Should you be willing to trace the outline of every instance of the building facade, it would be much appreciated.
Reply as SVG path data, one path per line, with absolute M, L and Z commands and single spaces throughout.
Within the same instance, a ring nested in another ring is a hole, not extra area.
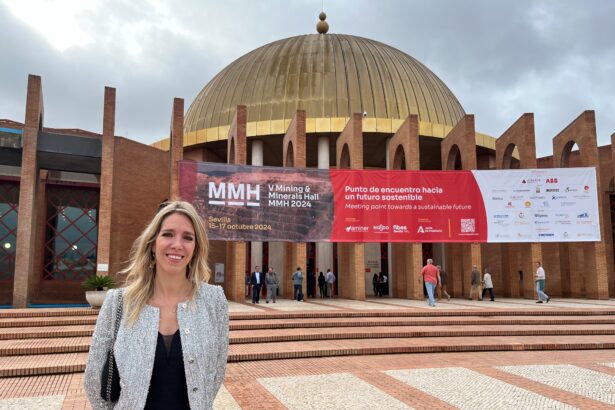
M 567 297 L 606 298 L 615 295 L 613 232 L 615 152 L 609 146 L 597 147 L 594 112 L 584 111 L 553 138 L 553 156 L 536 158 L 533 114 L 524 114 L 498 138 L 475 132 L 474 117 L 466 113 L 454 94 L 432 71 L 410 56 L 387 45 L 360 37 L 328 33 L 322 15 L 318 34 L 291 37 L 261 47 L 232 62 L 203 88 L 184 115 L 183 99 L 174 100 L 169 138 L 148 146 L 115 135 L 115 89 L 105 88 L 102 134 L 72 129 L 55 129 L 44 126 L 44 109 L 41 77 L 29 76 L 24 123 L 0 119 L 0 305 L 19 307 L 36 304 L 85 302 L 80 282 L 93 273 L 117 275 L 126 262 L 133 241 L 153 215 L 160 202 L 177 196 L 177 160 L 184 160 L 289 167 L 432 170 L 536 168 L 589 166 L 597 168 L 602 241 L 597 243 L 542 244 L 449 244 L 425 243 L 391 244 L 273 243 L 211 242 L 210 264 L 225 264 L 224 286 L 228 299 L 240 301 L 244 299 L 244 277 L 256 265 L 275 268 L 282 276 L 282 293 L 289 296 L 292 288 L 289 277 L 297 265 L 308 271 L 332 269 L 338 275 L 338 295 L 359 300 L 371 295 L 371 278 L 376 271 L 389 276 L 389 296 L 422 299 L 424 290 L 417 284 L 418 272 L 429 256 L 444 266 L 449 275 L 449 289 L 456 298 L 468 295 L 471 265 L 490 268 L 498 295 L 533 298 L 533 261 L 542 260 L 547 271 L 549 295 Z

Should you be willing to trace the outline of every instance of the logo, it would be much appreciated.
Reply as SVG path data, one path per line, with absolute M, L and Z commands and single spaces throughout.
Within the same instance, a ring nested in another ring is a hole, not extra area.
M 511 209 L 515 208 L 516 207 L 512 204 L 513 203 L 509 201 L 506 206 L 506 208 Z
M 553 237 L 555 236 L 554 233 L 539 233 L 538 236 L 541 237 Z
M 566 225 L 570 225 L 571 223 L 571 221 L 569 220 L 555 220 L 554 223 L 557 224 Z
M 393 225 L 393 229 L 394 233 L 407 233 L 408 231 L 408 230 L 407 226 L 403 225 Z
M 518 193 L 526 193 L 532 191 L 529 189 L 514 189 L 513 192 Z
M 208 204 L 213 205 L 246 206 L 260 206 L 260 185 L 256 185 L 239 183 L 226 183 L 222 182 L 218 184 L 214 182 L 209 182 L 208 189 Z
M 533 224 L 548 224 L 549 222 L 550 221 L 541 220 L 537 220 L 533 222 L 535 223 Z
M 578 215 L 577 214 L 577 218 L 589 218 L 589 214 L 586 212 L 584 212 Z
M 441 233 L 443 229 L 437 229 L 431 226 L 422 226 L 422 225 L 417 229 L 417 233 Z M 394 232 L 407 232 L 407 227 L 405 226 L 400 226 L 397 228 L 401 229 L 405 229 L 403 230 L 397 231 L 396 229 L 396 225 L 394 225 Z
M 494 214 L 493 217 L 495 219 L 505 219 L 509 218 L 509 215 L 507 214 Z
M 498 197 L 494 196 L 493 195 L 492 200 L 496 201 L 500 201 L 504 199 L 503 197 Z
M 585 190 L 583 191 L 587 193 L 588 192 L 589 192 L 590 189 L 589 186 L 585 185 L 583 189 Z
M 380 233 L 387 231 L 389 231 L 389 226 L 386 226 L 382 224 L 381 224 L 377 226 L 373 226 L 373 230 Z
M 519 212 L 518 217 L 520 218 L 518 219 L 523 219 L 525 218 L 525 214 L 523 212 Z
M 517 237 L 521 239 L 531 239 L 532 237 L 532 235 L 530 234 L 517 233 Z
M 509 226 L 510 225 L 507 221 L 503 220 L 496 220 L 492 223 L 495 225 L 505 226 Z
M 555 216 L 557 218 L 569 218 L 569 214 L 565 213 L 556 213 Z
M 545 218 L 549 216 L 546 214 L 539 213 L 535 213 L 534 216 L 536 218 Z
M 566 197 L 567 196 L 559 195 L 552 195 L 552 199 L 553 201 L 561 199 L 565 199 Z
M 494 189 L 493 188 L 492 193 L 496 194 L 494 193 L 506 193 L 507 191 L 508 190 L 500 189 Z
M 502 234 L 498 233 L 494 236 L 497 238 L 503 239 L 510 238 L 510 235 L 508 234 Z
M 534 184 L 542 182 L 540 178 L 533 177 L 535 178 L 529 178 L 523 179 L 521 183 L 524 184 Z
M 538 193 L 542 192 L 541 191 L 541 187 L 540 186 L 536 186 L 535 192 Z
M 548 184 L 551 183 L 557 183 L 558 181 L 558 179 L 556 178 L 547 178 L 545 182 Z
M 563 232 L 563 236 L 564 238 L 568 238 L 569 237 L 569 233 L 567 232 Z
M 523 198 L 523 196 L 519 195 L 512 195 L 514 196 L 510 196 L 510 200 L 522 200 Z
M 542 204 L 543 207 L 546 208 L 550 207 L 550 203 L 547 201 L 543 201 Z
M 530 201 L 525 201 L 524 205 L 525 207 L 526 208 L 530 208 L 532 204 Z
M 551 229 L 547 227 L 543 228 L 537 228 L 536 231 L 541 232 L 547 232 L 551 231 Z
M 557 188 L 549 188 L 551 189 L 546 189 L 546 192 L 551 193 L 555 193 L 559 192 L 559 189 Z
M 530 199 L 535 200 L 544 200 L 545 198 L 545 196 L 537 195 L 535 196 L 531 196 Z
M 593 234 L 587 233 L 577 233 L 577 237 L 580 238 L 593 238 L 594 236 Z
M 567 187 L 565 190 L 565 192 L 578 192 L 578 189 L 570 187 Z
M 576 202 L 570 201 L 563 201 L 561 202 L 560 203 L 561 207 L 574 207 L 576 204 Z
M 348 226 L 345 228 L 346 232 L 353 233 L 367 233 L 368 231 L 368 227 L 366 226 Z

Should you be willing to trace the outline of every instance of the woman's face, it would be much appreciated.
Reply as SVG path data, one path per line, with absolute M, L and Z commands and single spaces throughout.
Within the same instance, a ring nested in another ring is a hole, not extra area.
M 182 213 L 173 213 L 165 218 L 162 223 L 160 231 L 154 243 L 154 248 L 157 274 L 182 275 L 185 277 L 187 267 L 193 256 L 196 244 L 196 239 L 193 225 L 190 219 Z

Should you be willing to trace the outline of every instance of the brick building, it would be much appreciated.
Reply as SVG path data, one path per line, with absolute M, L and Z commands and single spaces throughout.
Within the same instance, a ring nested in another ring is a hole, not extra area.
M 468 294 L 471 265 L 491 268 L 497 295 L 533 298 L 533 260 L 543 260 L 548 276 L 548 289 L 550 296 L 604 298 L 615 295 L 613 232 L 615 152 L 608 146 L 597 147 L 594 112 L 584 111 L 553 138 L 553 156 L 536 158 L 533 114 L 524 114 L 498 138 L 476 132 L 473 120 L 446 85 L 429 69 L 410 56 L 387 45 L 360 37 L 328 33 L 323 15 L 316 34 L 286 38 L 258 48 L 229 64 L 203 88 L 184 115 L 183 99 L 174 100 L 169 138 L 148 146 L 115 135 L 115 89 L 105 88 L 102 133 L 45 127 L 42 78 L 29 76 L 24 123 L 0 119 L 0 305 L 25 306 L 29 304 L 84 303 L 81 280 L 94 273 L 115 275 L 126 261 L 131 243 L 152 216 L 160 202 L 177 195 L 176 163 L 178 159 L 257 165 L 328 168 L 433 170 L 532 168 L 596 166 L 599 179 L 602 242 L 558 244 L 369 244 L 212 242 L 210 264 L 225 263 L 224 289 L 231 300 L 244 300 L 244 274 L 256 265 L 275 267 L 282 275 L 282 293 L 291 294 L 290 274 L 297 265 L 308 271 L 331 268 L 338 274 L 338 295 L 359 300 L 369 296 L 373 272 L 387 272 L 392 297 L 421 298 L 424 293 L 415 280 L 426 258 L 431 257 L 446 268 L 450 278 L 449 291 L 457 298 Z

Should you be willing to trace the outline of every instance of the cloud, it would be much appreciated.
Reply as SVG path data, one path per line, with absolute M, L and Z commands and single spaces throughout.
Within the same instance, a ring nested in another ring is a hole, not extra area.
M 27 74 L 42 75 L 45 104 L 45 125 L 52 127 L 75 127 L 100 132 L 102 127 L 102 101 L 105 84 L 117 88 L 116 133 L 148 144 L 168 134 L 173 96 L 185 98 L 187 109 L 197 94 L 214 75 L 240 56 L 267 43 L 291 36 L 314 33 L 320 6 L 309 0 L 253 2 L 230 0 L 224 2 L 188 0 L 179 2 L 160 0 L 137 1 L 117 0 L 78 2 L 67 0 L 54 3 L 58 20 L 47 14 L 50 29 L 37 26 L 8 6 L 35 7 L 34 2 L 4 1 L 0 3 L 0 23 L 2 66 L 0 81 L 0 117 L 23 121 Z M 538 155 L 542 156 L 551 154 L 551 138 L 586 109 L 596 109 L 599 144 L 608 144 L 615 127 L 614 109 L 615 27 L 610 20 L 615 13 L 615 3 L 609 0 L 593 0 L 590 7 L 581 0 L 495 2 L 491 0 L 418 0 L 414 1 L 390 0 L 384 2 L 339 0 L 325 3 L 331 32 L 358 35 L 386 43 L 415 57 L 438 75 L 458 98 L 468 113 L 475 114 L 478 131 L 497 137 L 525 112 L 535 112 Z M 67 26 L 62 35 L 50 33 L 53 23 Z M 69 13 L 61 14 L 64 6 L 73 7 Z

